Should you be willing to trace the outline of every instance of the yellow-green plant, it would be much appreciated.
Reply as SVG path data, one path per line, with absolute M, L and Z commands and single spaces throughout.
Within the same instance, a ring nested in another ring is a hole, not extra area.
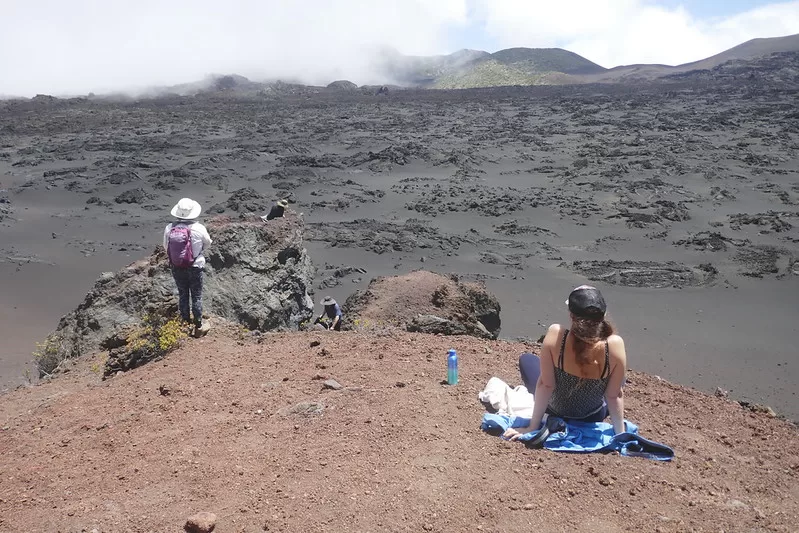
M 168 319 L 155 315 L 143 315 L 141 324 L 128 330 L 126 334 L 126 343 L 121 349 L 128 354 L 129 358 L 138 361 L 150 361 L 162 356 L 178 347 L 181 341 L 187 337 L 186 326 L 182 320 L 176 318 Z
M 37 348 L 33 353 L 34 360 L 40 377 L 50 376 L 66 358 L 66 354 L 62 349 L 62 340 L 59 336 L 51 335 L 42 343 L 36 343 Z
M 178 346 L 181 340 L 187 337 L 187 333 L 182 321 L 178 319 L 172 319 L 167 321 L 159 328 L 157 337 L 158 341 L 158 348 L 162 353 L 166 353 Z

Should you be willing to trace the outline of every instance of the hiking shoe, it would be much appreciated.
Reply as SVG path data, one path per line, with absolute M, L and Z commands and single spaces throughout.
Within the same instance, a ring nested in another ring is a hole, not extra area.
M 194 336 L 197 338 L 201 337 L 205 335 L 209 332 L 210 328 L 210 324 L 207 322 L 203 322 L 202 324 L 195 326 Z

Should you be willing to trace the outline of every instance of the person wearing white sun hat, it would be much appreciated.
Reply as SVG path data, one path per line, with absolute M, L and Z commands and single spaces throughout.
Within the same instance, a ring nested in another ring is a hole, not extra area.
M 609 415 L 616 434 L 625 432 L 623 392 L 626 370 L 626 352 L 623 339 L 615 333 L 615 329 L 606 317 L 607 306 L 601 292 L 595 287 L 584 285 L 574 288 L 566 302 L 571 320 L 569 329 L 556 324 L 550 326 L 542 344 L 540 357 L 530 353 L 522 354 L 519 360 L 519 369 L 528 391 L 534 394 L 534 406 L 529 428 L 508 429 L 503 436 L 514 440 L 526 432 L 539 430 L 546 413 L 562 419 L 586 422 L 601 422 Z
M 330 296 L 325 296 L 325 298 L 320 302 L 323 307 L 323 311 L 316 320 L 317 323 L 322 323 L 321 320 L 327 315 L 327 324 L 325 327 L 329 330 L 340 331 L 341 327 L 341 322 L 343 314 L 340 305 Z
M 204 225 L 196 221 L 202 210 L 199 203 L 189 198 L 183 198 L 171 209 L 171 215 L 178 220 L 166 226 L 163 236 L 163 245 L 166 250 L 172 273 L 178 290 L 180 316 L 186 323 L 193 323 L 196 336 L 207 333 L 209 327 L 202 319 L 202 307 L 203 275 L 205 263 L 204 253 L 212 242 L 207 230 Z

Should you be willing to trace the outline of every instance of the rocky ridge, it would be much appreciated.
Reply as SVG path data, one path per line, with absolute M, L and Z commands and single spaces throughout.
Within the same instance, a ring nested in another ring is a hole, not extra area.
M 499 335 L 501 326 L 499 301 L 480 284 L 460 282 L 456 277 L 448 277 L 428 271 L 416 271 L 402 276 L 382 277 L 372 280 L 366 290 L 357 291 L 346 300 L 344 307 L 350 328 L 395 327 L 411 332 L 450 335 L 469 335 L 481 338 L 496 339 Z
M 206 225 L 214 241 L 206 257 L 204 296 L 204 313 L 242 325 L 251 330 L 295 330 L 312 316 L 313 302 L 308 294 L 314 275 L 314 269 L 303 245 L 303 222 L 299 216 L 291 215 L 265 224 L 256 217 L 249 219 L 213 218 Z M 135 332 L 154 324 L 160 326 L 177 315 L 177 293 L 164 250 L 160 247 L 148 258 L 137 261 L 116 273 L 106 272 L 97 281 L 82 303 L 72 312 L 63 317 L 55 330 L 41 346 L 37 356 L 40 375 L 52 374 L 64 360 L 87 355 L 99 350 L 112 350 L 105 364 L 105 373 L 133 368 L 161 355 L 160 351 L 144 353 L 130 346 L 141 335 Z M 161 344 L 175 342 L 176 338 L 160 339 Z M 174 331 L 171 337 L 180 337 L 180 331 Z

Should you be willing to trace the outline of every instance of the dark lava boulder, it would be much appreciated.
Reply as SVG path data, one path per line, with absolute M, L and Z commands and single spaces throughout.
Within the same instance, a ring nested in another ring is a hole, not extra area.
M 372 280 L 365 291 L 358 291 L 349 297 L 344 304 L 345 319 L 347 328 L 398 327 L 407 331 L 451 335 L 469 335 L 482 338 L 496 339 L 500 332 L 500 305 L 497 299 L 477 283 L 463 283 L 454 278 L 426 271 L 416 271 L 402 276 L 383 277 Z
M 264 331 L 295 330 L 312 316 L 313 302 L 307 293 L 314 276 L 312 264 L 303 246 L 303 224 L 298 216 L 288 213 L 285 217 L 265 224 L 257 218 L 250 220 L 232 220 L 228 217 L 213 218 L 206 224 L 214 243 L 206 254 L 205 283 L 203 297 L 204 313 L 244 325 L 247 329 Z M 163 248 L 159 246 L 150 257 L 133 263 L 116 273 L 103 273 L 77 309 L 64 316 L 57 327 L 40 349 L 38 360 L 40 375 L 52 374 L 64 360 L 90 354 L 102 349 L 112 350 L 125 344 L 130 337 L 125 333 L 153 322 L 156 317 L 177 318 L 177 292 Z M 131 361 L 114 351 L 106 364 L 106 374 L 148 363 L 146 359 Z
M 5 195 L 5 190 L 0 190 L 0 222 L 10 217 L 11 211 L 12 211 L 10 199 Z
M 358 90 L 358 85 L 350 81 L 346 80 L 337 80 L 327 85 L 327 88 L 331 89 L 342 90 Z
M 229 210 L 242 214 L 252 213 L 261 214 L 266 214 L 269 210 L 273 201 L 250 187 L 244 187 L 233 192 L 227 201 L 213 205 L 209 209 L 209 213 L 224 213 Z
M 115 197 L 114 201 L 119 204 L 125 203 L 130 204 L 141 204 L 156 197 L 156 196 L 142 188 L 134 188 L 136 189 L 127 190 Z

